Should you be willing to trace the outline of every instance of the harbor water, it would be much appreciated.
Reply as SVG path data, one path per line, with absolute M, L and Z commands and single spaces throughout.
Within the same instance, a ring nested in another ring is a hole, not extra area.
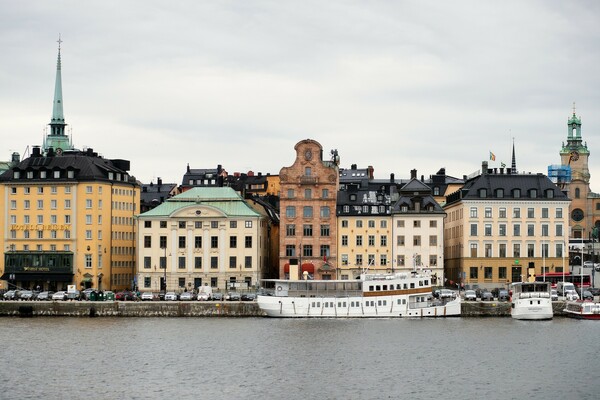
M 388 319 L 337 319 L 197 318 L 0 318 L 3 364 L 0 370 L 0 397 L 6 399 L 390 399 L 600 399 L 600 358 L 600 322 L 556 318 L 550 321 L 518 321 L 507 318 Z

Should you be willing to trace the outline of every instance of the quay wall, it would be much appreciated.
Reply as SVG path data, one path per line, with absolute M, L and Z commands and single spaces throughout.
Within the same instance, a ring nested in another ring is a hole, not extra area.
M 263 317 L 264 313 L 259 308 L 256 302 L 175 302 L 155 301 L 151 302 L 131 301 L 101 301 L 97 302 L 87 301 L 0 301 L 0 316 L 27 317 L 41 316 L 74 317 Z M 510 317 L 510 302 L 481 302 L 462 302 L 462 317 Z M 553 302 L 554 316 L 564 316 L 563 310 L 565 305 L 563 301 Z

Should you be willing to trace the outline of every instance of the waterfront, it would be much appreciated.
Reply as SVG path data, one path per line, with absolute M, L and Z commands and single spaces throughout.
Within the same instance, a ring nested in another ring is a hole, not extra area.
M 157 399 L 161 398 L 244 399 L 397 399 L 465 399 L 570 398 L 587 399 L 598 398 L 600 387 L 597 377 L 600 323 L 561 318 L 550 321 L 517 321 L 507 318 L 402 319 L 298 320 L 253 318 L 0 318 L 0 333 L 3 343 L 3 367 L 0 371 L 3 398 L 35 399 L 48 398 Z

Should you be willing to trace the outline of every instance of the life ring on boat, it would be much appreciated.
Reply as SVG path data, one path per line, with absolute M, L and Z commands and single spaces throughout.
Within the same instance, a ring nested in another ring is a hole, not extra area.
M 283 290 L 282 286 L 278 286 L 277 289 L 277 291 L 282 291 Z

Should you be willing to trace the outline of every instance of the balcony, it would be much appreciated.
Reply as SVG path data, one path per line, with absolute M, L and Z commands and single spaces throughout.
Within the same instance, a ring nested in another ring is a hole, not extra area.
M 318 177 L 314 176 L 310 176 L 304 175 L 306 176 L 300 176 L 300 184 L 303 185 L 314 185 L 318 183 Z

